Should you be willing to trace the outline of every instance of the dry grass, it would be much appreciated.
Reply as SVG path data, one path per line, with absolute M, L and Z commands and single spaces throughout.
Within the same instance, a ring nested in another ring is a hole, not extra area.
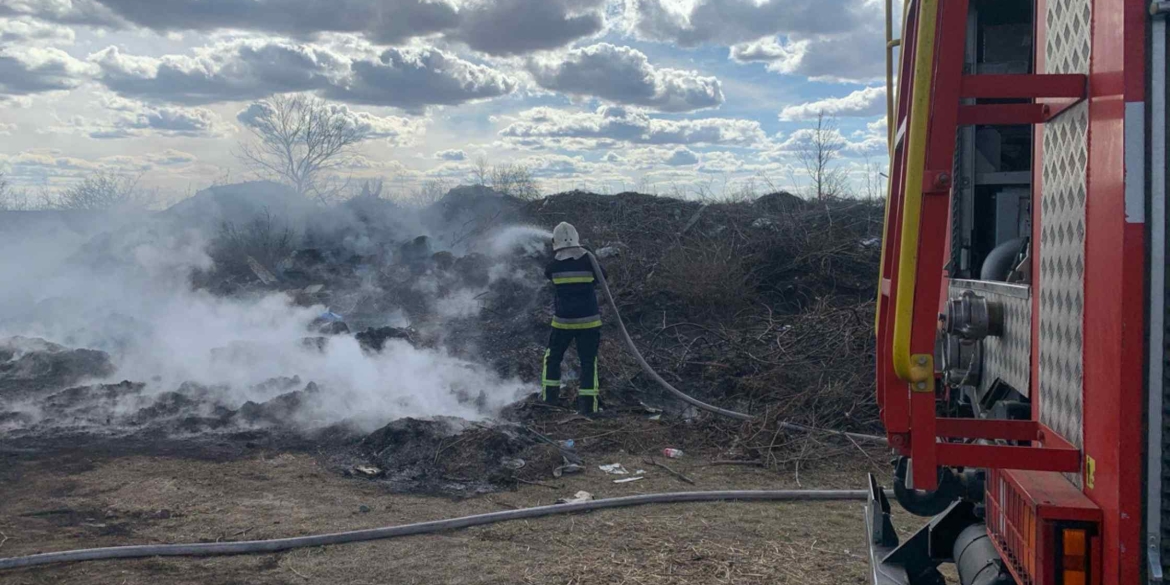
M 95 562 L 16 571 L 0 575 L 0 582 L 18 584 L 63 583 L 89 584 L 286 583 L 779 583 L 822 584 L 863 583 L 866 569 L 861 507 L 857 502 L 793 504 L 745 503 L 687 504 L 644 507 L 498 524 L 444 534 L 254 556 Z M 543 504 L 583 489 L 602 497 L 678 490 L 794 487 L 794 476 L 746 466 L 710 465 L 691 456 L 669 464 L 695 481 L 694 487 L 642 461 L 642 456 L 616 453 L 611 458 L 592 460 L 586 474 L 545 481 L 552 486 L 524 486 L 519 490 L 462 501 L 386 494 L 376 483 L 343 479 L 324 470 L 309 456 L 284 454 L 220 463 L 161 458 L 131 457 L 93 463 L 78 458 L 24 464 L 0 486 L 7 496 L 0 505 L 0 529 L 8 538 L 0 550 L 4 556 L 83 547 L 155 542 L 235 540 L 287 536 L 388 525 Z M 804 487 L 860 487 L 864 461 L 839 460 L 833 469 L 822 468 L 802 477 Z M 616 486 L 594 466 L 610 459 L 647 472 L 646 480 Z

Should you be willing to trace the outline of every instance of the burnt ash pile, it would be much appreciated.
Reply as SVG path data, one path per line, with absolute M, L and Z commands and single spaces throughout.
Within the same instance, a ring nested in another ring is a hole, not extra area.
M 399 419 L 364 437 L 350 449 L 337 453 L 330 458 L 330 465 L 345 475 L 377 481 L 394 491 L 452 496 L 467 496 L 495 491 L 518 483 L 539 481 L 552 477 L 556 469 L 566 463 L 566 456 L 581 461 L 573 455 L 521 426 L 504 423 L 473 423 L 457 418 L 437 417 L 431 420 Z

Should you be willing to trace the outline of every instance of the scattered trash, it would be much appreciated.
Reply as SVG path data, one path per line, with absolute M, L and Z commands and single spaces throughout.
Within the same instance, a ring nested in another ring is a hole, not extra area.
M 571 439 L 565 440 L 560 442 L 561 447 L 568 449 L 573 449 L 575 445 L 575 441 Z
M 369 513 L 370 512 L 370 508 L 368 506 L 364 505 L 360 505 L 359 508 L 359 512 L 363 514 Z
M 644 476 L 637 476 L 621 479 L 615 480 L 612 482 L 616 484 L 627 483 L 638 481 L 644 479 Z
M 302 291 L 307 294 L 315 294 L 319 292 L 324 288 L 324 284 L 315 284 L 307 286 Z
M 646 413 L 653 414 L 660 414 L 664 412 L 662 409 L 654 407 L 648 405 L 641 401 L 640 404 Z
M 665 448 L 663 451 L 663 455 L 668 458 L 676 459 L 684 456 L 684 452 L 682 450 L 671 448 Z
M 504 467 L 515 470 L 518 470 L 524 467 L 526 463 L 523 459 L 515 458 L 508 458 L 506 457 L 501 459 L 501 463 Z
M 376 467 L 371 466 L 358 465 L 353 470 L 359 473 L 368 477 L 375 477 L 382 474 L 382 470 Z
M 328 310 L 321 314 L 318 318 L 325 321 L 332 322 L 339 322 L 344 320 L 343 316 L 339 315 L 335 313 L 330 310 Z
M 613 463 L 612 464 L 599 466 L 599 469 L 607 474 L 614 475 L 628 475 L 629 473 L 621 463 Z
M 661 420 L 661 414 L 655 414 L 648 417 L 648 420 L 656 421 Z
M 859 242 L 862 247 L 869 248 L 875 247 L 881 245 L 881 238 L 877 237 L 871 237 L 862 240 Z
M 579 464 L 569 463 L 554 469 L 553 474 L 555 478 L 559 478 L 566 474 L 573 474 L 582 472 L 585 468 Z
M 576 492 L 572 498 L 560 498 L 555 502 L 558 504 L 564 504 L 581 503 L 593 500 L 594 496 L 589 492 L 583 490 Z

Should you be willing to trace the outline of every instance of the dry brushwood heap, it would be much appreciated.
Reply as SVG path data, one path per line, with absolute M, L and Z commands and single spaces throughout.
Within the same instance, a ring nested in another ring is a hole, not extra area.
M 573 221 L 589 246 L 602 251 L 615 297 L 632 336 L 651 365 L 676 387 L 717 404 L 763 415 L 761 424 L 776 418 L 827 428 L 855 430 L 873 429 L 877 420 L 873 397 L 873 298 L 880 251 L 881 207 L 873 202 L 850 200 L 807 202 L 786 193 L 769 194 L 749 203 L 701 203 L 629 193 L 610 197 L 575 192 L 554 196 L 531 205 L 530 213 L 542 225 Z M 612 399 L 630 402 L 650 396 L 663 405 L 670 400 L 642 374 L 622 346 L 609 318 L 600 366 Z

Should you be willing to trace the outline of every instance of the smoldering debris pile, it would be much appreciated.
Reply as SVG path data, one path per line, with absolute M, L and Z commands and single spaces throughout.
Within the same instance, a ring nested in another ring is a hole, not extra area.
M 543 279 L 549 229 L 562 220 L 572 222 L 603 263 L 630 332 L 652 366 L 686 392 L 726 407 L 762 413 L 761 421 L 733 430 L 740 448 L 767 460 L 775 449 L 754 444 L 776 418 L 837 429 L 873 430 L 871 327 L 882 212 L 878 203 L 853 200 L 806 201 L 783 192 L 749 202 L 709 204 L 631 193 L 613 196 L 571 191 L 527 203 L 481 188 L 458 188 L 427 209 L 408 208 L 376 197 L 359 197 L 329 208 L 316 207 L 269 183 L 214 188 L 144 221 L 151 227 L 127 230 L 125 218 L 95 237 L 89 229 L 76 239 L 85 255 L 63 254 L 62 273 L 83 272 L 86 285 L 120 304 L 76 296 L 77 280 L 65 278 L 34 294 L 0 288 L 0 335 L 37 335 L 0 341 L 0 436 L 29 444 L 64 431 L 95 436 L 193 438 L 259 432 L 362 438 L 339 451 L 353 463 L 339 467 L 414 490 L 470 493 L 507 481 L 545 476 L 563 461 L 556 449 L 508 426 L 421 419 L 442 415 L 481 421 L 494 417 L 524 419 L 530 409 L 503 407 L 537 389 L 551 311 L 551 293 Z M 604 404 L 611 413 L 648 404 L 690 417 L 643 375 L 618 340 L 611 315 L 605 309 L 600 364 Z M 42 322 L 56 315 L 85 313 L 84 322 Z M 572 351 L 565 362 L 567 381 L 576 375 Z
M 519 481 L 538 481 L 552 477 L 555 470 L 565 462 L 565 455 L 574 456 L 520 426 L 507 424 L 482 424 L 449 417 L 436 417 L 429 420 L 407 418 L 394 421 L 363 438 L 351 449 L 334 456 L 330 463 L 343 473 L 361 478 L 380 480 L 394 490 L 460 496 L 495 491 L 501 486 L 515 485 Z

